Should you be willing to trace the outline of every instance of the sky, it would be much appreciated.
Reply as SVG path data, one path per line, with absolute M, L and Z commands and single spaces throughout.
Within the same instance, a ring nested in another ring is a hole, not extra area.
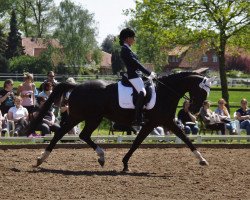
M 89 10 L 89 12 L 94 14 L 94 19 L 97 23 L 96 26 L 98 30 L 98 34 L 97 38 L 96 38 L 99 44 L 100 45 L 103 41 L 109 34 L 114 35 L 119 35 L 120 30 L 119 27 L 124 24 L 124 22 L 129 20 L 129 17 L 128 17 L 123 14 L 123 10 L 125 10 L 129 8 L 135 8 L 135 0 L 70 0 L 73 2 L 78 5 L 80 5 L 85 9 Z M 62 0 L 55 0 L 56 5 L 58 5 L 61 1 Z

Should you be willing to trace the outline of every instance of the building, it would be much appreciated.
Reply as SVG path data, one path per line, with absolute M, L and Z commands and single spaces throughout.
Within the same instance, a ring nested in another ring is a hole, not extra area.
M 54 39 L 49 39 L 38 38 L 29 37 L 25 38 L 22 38 L 22 46 L 23 46 L 25 50 L 25 54 L 28 55 L 35 57 L 38 57 L 43 52 L 47 50 L 49 45 L 50 45 L 55 48 L 62 49 L 63 49 L 58 40 Z M 100 70 L 102 74 L 112 74 L 111 59 L 111 54 L 110 54 L 106 52 L 102 51 L 101 56 L 102 54 L 100 66 Z M 52 59 L 54 64 L 56 65 L 62 60 L 63 54 L 63 53 L 60 55 L 54 55 Z

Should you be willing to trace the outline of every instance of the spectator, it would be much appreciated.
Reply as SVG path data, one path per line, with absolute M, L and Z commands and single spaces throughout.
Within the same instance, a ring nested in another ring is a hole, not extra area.
M 42 124 L 39 124 L 36 130 L 39 131 L 41 131 L 41 135 L 44 136 L 51 133 L 51 131 L 56 132 L 60 128 L 59 124 L 55 123 L 55 116 L 51 108 L 45 115 L 41 123 Z M 34 118 L 38 113 L 39 109 L 42 107 L 46 100 L 45 97 L 40 96 L 37 98 L 38 106 L 39 106 L 38 108 L 33 114 Z
M 47 74 L 47 78 L 48 79 L 44 80 L 44 82 L 40 85 L 39 90 L 40 91 L 42 92 L 44 89 L 45 84 L 46 82 L 50 82 L 52 85 L 52 91 L 54 87 L 58 84 L 57 80 L 55 80 L 55 73 L 53 71 L 49 71 Z
M 5 132 L 2 132 L 2 127 L 4 119 L 2 115 L 1 110 L 0 111 L 0 130 L 1 136 L 2 138 L 5 134 Z
M 38 96 L 42 96 L 43 97 L 47 100 L 49 96 L 52 92 L 52 83 L 50 82 L 45 82 L 44 85 L 44 90 L 38 94 Z
M 210 102 L 207 100 L 206 99 L 203 103 L 203 105 L 200 110 L 199 113 L 200 117 L 201 115 L 202 120 L 207 128 L 215 130 L 220 130 L 222 135 L 225 135 L 225 126 L 223 122 L 221 122 L 218 115 L 214 115 L 214 114 L 210 108 Z
M 70 95 L 71 91 L 70 91 L 66 93 L 62 102 L 60 109 L 60 115 L 61 117 L 60 122 L 60 126 L 62 126 L 62 125 L 66 120 L 67 122 L 68 112 L 68 99 Z M 72 128 L 73 129 L 69 131 L 68 134 L 75 135 L 77 134 L 78 130 L 77 126 L 76 126 Z M 74 79 L 75 78 L 69 77 L 66 81 L 66 82 L 76 84 L 76 83 Z
M 16 96 L 14 100 L 15 106 L 11 107 L 8 112 L 7 116 L 8 120 L 13 120 L 15 124 L 15 127 L 14 136 L 22 136 L 22 131 L 28 124 L 28 119 L 29 113 L 28 115 L 28 110 L 21 105 L 22 103 L 22 98 L 20 96 Z
M 7 115 L 9 109 L 14 106 L 14 99 L 13 84 L 13 80 L 9 79 L 6 79 L 4 83 L 3 88 L 4 89 L 0 90 L 0 108 L 2 115 L 3 116 Z M 1 126 L 2 130 L 1 131 L 4 136 L 7 131 L 7 125 L 5 119 L 4 121 L 4 117 L 2 117 L 1 120 L 0 119 L 2 125 Z
M 2 113 L 3 116 L 7 113 L 10 108 L 14 106 L 14 101 L 13 84 L 13 80 L 9 79 L 6 79 L 4 83 L 3 88 L 0 92 L 0 109 Z
M 221 121 L 225 123 L 227 129 L 229 130 L 230 134 L 235 134 L 236 132 L 236 125 L 234 120 L 233 122 L 230 118 L 230 115 L 225 105 L 226 103 L 226 102 L 223 98 L 218 100 L 218 106 L 216 110 L 215 109 L 215 113 L 219 115 Z
M 247 135 L 250 135 L 250 109 L 248 107 L 248 103 L 247 99 L 243 98 L 241 101 L 241 108 L 239 108 L 236 112 L 236 117 L 240 122 L 240 128 L 242 129 L 246 129 L 247 133 Z
M 189 111 L 190 103 L 188 100 L 185 100 L 183 104 L 183 108 L 179 111 L 177 116 L 179 121 L 183 124 L 184 128 L 185 134 L 189 135 L 190 133 L 191 131 L 193 135 L 197 135 L 199 129 L 196 123 L 196 119 L 195 115 L 194 115 Z
M 34 107 L 35 103 L 35 94 L 36 90 L 35 85 L 33 82 L 33 74 L 28 73 L 24 73 L 24 82 L 21 84 L 19 86 L 17 90 L 17 95 L 20 95 L 22 98 L 22 106 L 23 106 L 28 110 L 29 114 L 33 112 Z

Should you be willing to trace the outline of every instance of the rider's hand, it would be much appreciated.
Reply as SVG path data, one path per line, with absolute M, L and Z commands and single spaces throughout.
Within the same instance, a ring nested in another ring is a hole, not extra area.
M 150 77 L 149 75 L 149 79 L 154 79 L 158 76 L 157 75 L 155 72 L 151 72 Z

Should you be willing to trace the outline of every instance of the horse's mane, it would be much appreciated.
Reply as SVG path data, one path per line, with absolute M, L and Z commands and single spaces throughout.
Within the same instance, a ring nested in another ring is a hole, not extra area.
M 168 74 L 170 75 L 163 76 L 158 79 L 165 82 L 166 81 L 171 82 L 176 80 L 177 78 L 178 80 L 186 77 L 189 76 L 193 75 L 202 76 L 202 75 L 196 72 L 179 72 L 181 73 Z

